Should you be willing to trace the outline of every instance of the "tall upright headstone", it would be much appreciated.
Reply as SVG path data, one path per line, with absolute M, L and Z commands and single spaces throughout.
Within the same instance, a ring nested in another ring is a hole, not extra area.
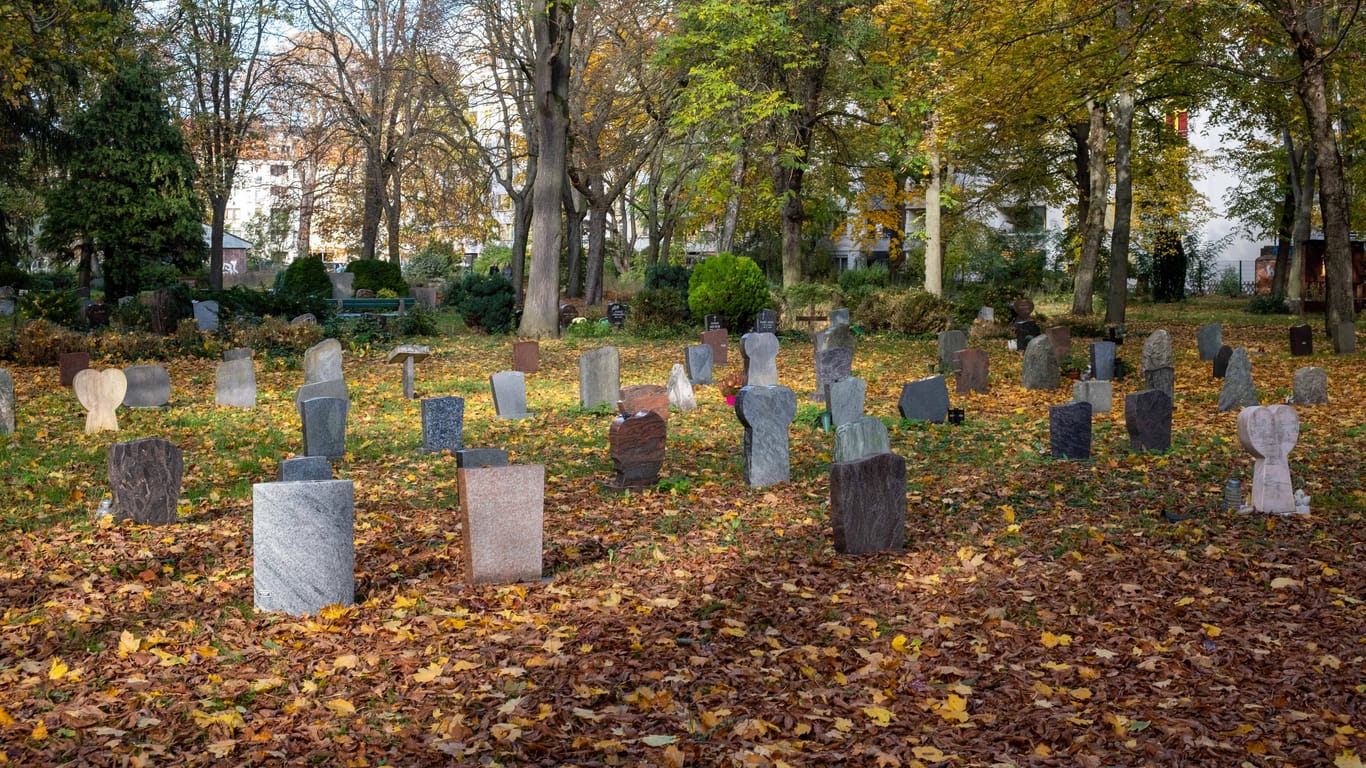
M 1174 399 L 1174 351 L 1170 334 L 1164 329 L 1158 329 L 1150 334 L 1144 343 L 1142 353 L 1142 370 L 1148 389 L 1157 389 L 1163 391 L 1170 399 Z
M 789 426 L 795 417 L 797 408 L 795 392 L 784 386 L 751 386 L 742 387 L 736 398 L 735 408 L 738 417 L 744 427 L 744 481 L 752 487 L 760 487 L 787 481 L 790 477 Z
M 581 408 L 590 409 L 602 404 L 615 405 L 620 396 L 620 362 L 618 349 L 614 346 L 606 346 L 583 353 L 578 359 L 580 400 Z
M 1136 453 L 1153 451 L 1164 452 L 1171 448 L 1173 407 L 1171 398 L 1162 390 L 1149 389 L 1125 395 L 1125 414 L 1126 428 L 1130 441 L 1130 450 Z
M 501 467 L 467 468 L 458 470 L 461 513 L 465 539 L 464 554 L 465 578 L 472 583 L 498 583 L 537 582 L 542 578 L 543 562 L 545 465 L 510 465 Z
M 950 404 L 947 387 L 944 377 L 940 375 L 935 375 L 904 384 L 898 403 L 899 413 L 903 419 L 928 421 L 935 423 L 944 423 L 947 418 Z
M 682 364 L 674 364 L 671 371 L 667 388 L 669 405 L 684 413 L 696 410 L 698 406 L 692 386 Z
M 1093 378 L 1101 380 L 1111 380 L 1115 378 L 1116 344 L 1110 341 L 1100 341 L 1089 344 L 1089 359 Z
M 1036 336 L 1029 343 L 1025 351 L 1022 368 L 1022 385 L 1026 390 L 1056 389 L 1060 382 L 1060 372 L 1058 362 L 1053 350 L 1052 344 L 1046 337 Z
M 988 353 L 979 349 L 966 349 L 957 354 L 955 363 L 956 375 L 955 381 L 957 394 L 967 394 L 971 392 L 987 393 L 989 378 L 988 374 L 989 358 Z
M 253 360 L 248 357 L 222 361 L 217 364 L 215 382 L 216 405 L 226 407 L 255 408 L 257 392 Z
M 1233 353 L 1233 349 L 1229 346 L 1223 344 L 1216 353 L 1212 363 L 1212 377 L 1221 379 L 1225 377 L 1229 363 Z
M 139 524 L 164 525 L 176 522 L 176 508 L 180 493 L 184 467 L 182 450 L 165 439 L 145 438 L 138 440 L 112 444 L 108 451 L 108 479 L 112 497 L 114 514 L 121 519 L 131 519 Z
M 657 481 L 665 456 L 667 433 L 667 422 L 656 413 L 648 410 L 633 414 L 619 416 L 612 421 L 609 430 L 609 448 L 615 475 L 612 485 L 618 488 L 652 487 Z
M 525 373 L 536 373 L 539 368 L 539 343 L 534 340 L 513 341 L 513 370 Z
M 1061 459 L 1088 460 L 1091 456 L 1092 434 L 1092 410 L 1089 402 L 1074 402 L 1062 405 L 1051 406 L 1049 410 L 1050 442 L 1052 457 Z
M 1299 420 L 1295 409 L 1288 405 L 1278 404 L 1270 406 L 1254 406 L 1243 409 L 1238 416 L 1238 432 L 1240 443 L 1255 459 L 1251 498 L 1253 509 L 1258 512 L 1276 514 L 1290 514 L 1295 512 L 1294 491 L 1288 461 L 1288 454 L 1297 442 L 1299 434 Z
M 1200 327 L 1197 332 L 1197 342 L 1200 361 L 1212 361 L 1223 344 L 1221 323 L 1212 323 Z
M 967 335 L 960 329 L 951 329 L 941 332 L 938 336 L 937 344 L 938 364 L 937 372 L 946 375 L 951 372 L 955 371 L 955 354 L 967 349 Z
M 761 387 L 766 386 L 778 386 L 779 380 L 776 358 L 779 350 L 779 344 L 776 336 L 771 333 L 756 332 L 742 335 L 741 347 L 745 365 L 746 381 L 749 386 Z
M 346 422 L 349 409 L 349 401 L 336 398 L 314 398 L 303 401 L 302 410 L 303 456 L 325 456 L 331 459 L 339 459 L 345 455 Z
M 852 377 L 832 384 L 827 388 L 827 409 L 830 414 L 832 426 L 836 429 L 840 426 L 854 421 L 864 415 L 867 383 L 863 378 Z
M 497 419 L 522 419 L 531 415 L 527 409 L 527 398 L 525 382 L 525 374 L 519 371 L 503 371 L 490 375 L 490 385 Z
M 826 388 L 829 384 L 852 377 L 852 362 L 856 344 L 855 338 L 848 322 L 834 324 L 816 334 L 814 346 L 814 361 L 816 381 L 816 391 L 811 398 L 818 402 L 824 402 Z
M 697 385 L 713 383 L 714 350 L 710 345 L 702 344 L 688 347 L 685 354 L 687 375 L 691 384 Z
M 618 413 L 630 415 L 646 410 L 655 412 L 667 422 L 669 417 L 669 395 L 668 390 L 664 385 L 633 385 L 621 388 L 619 399 L 616 404 Z
M 336 339 L 326 339 L 305 351 L 303 365 L 304 365 L 305 385 L 324 381 L 344 379 L 343 370 L 343 357 L 341 343 Z
M 1293 389 L 1292 402 L 1297 405 L 1328 404 L 1328 383 L 1326 370 L 1321 367 L 1311 366 L 1298 369 L 1293 373 Z
M 886 551 L 900 551 L 904 545 L 907 508 L 906 483 L 906 463 L 903 457 L 887 452 L 848 462 L 838 462 L 831 465 L 830 480 L 831 496 L 830 513 L 835 550 L 843 554 L 858 554 Z
M 195 319 L 198 331 L 210 332 L 217 331 L 219 327 L 219 319 L 220 307 L 218 302 L 213 300 L 192 301 L 194 319 Z
M 761 333 L 776 334 L 778 326 L 778 312 L 770 308 L 760 309 L 755 319 L 752 332 Z
M 1218 401 L 1218 411 L 1223 412 L 1258 405 L 1260 400 L 1253 380 L 1250 360 L 1246 348 L 1240 347 L 1231 354 Z
M 127 388 L 126 378 L 123 371 L 118 369 L 95 370 L 87 368 L 80 371 L 75 375 L 72 386 L 79 402 L 88 411 L 85 427 L 86 435 L 102 430 L 118 431 L 117 408 L 122 404 Z
M 435 398 L 425 398 L 420 401 L 423 441 L 422 450 L 427 453 L 437 453 L 448 450 L 453 454 L 463 448 L 463 435 L 465 402 L 463 398 L 458 396 L 444 396 Z
M 5 368 L 0 368 L 0 436 L 13 434 L 16 429 L 16 398 L 14 381 L 12 376 Z
M 354 603 L 355 572 L 354 551 L 354 488 L 352 480 L 319 480 L 319 481 L 259 483 L 253 486 L 252 546 L 254 606 L 260 611 L 277 611 L 294 615 L 312 615 L 331 605 L 349 606 Z
M 171 392 L 170 378 L 166 368 L 159 365 L 135 365 L 124 369 L 127 386 L 123 403 L 124 407 L 141 408 L 163 407 L 169 403 Z
M 1334 350 L 1336 354 L 1354 354 L 1356 350 L 1356 329 L 1354 321 L 1344 321 L 1339 324 L 1336 332 L 1333 336 Z

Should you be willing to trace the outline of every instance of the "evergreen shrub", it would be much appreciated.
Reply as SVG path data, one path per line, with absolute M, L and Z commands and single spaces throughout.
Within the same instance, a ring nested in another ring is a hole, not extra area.
M 721 252 L 708 258 L 694 268 L 689 280 L 688 306 L 694 317 L 702 317 L 708 314 L 720 315 L 726 328 L 739 330 L 751 327 L 759 311 L 769 306 L 772 300 L 770 291 L 761 269 L 752 259 Z
M 472 272 L 465 275 L 449 287 L 444 298 L 444 303 L 456 307 L 467 327 L 493 334 L 509 332 L 512 326 L 515 294 L 512 284 L 500 274 L 480 274 Z

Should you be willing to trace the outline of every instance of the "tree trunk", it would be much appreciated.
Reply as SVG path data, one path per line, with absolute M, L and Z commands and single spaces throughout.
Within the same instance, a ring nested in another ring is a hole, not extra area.
M 382 213 L 382 202 L 383 183 L 381 178 L 381 165 L 377 148 L 367 148 L 364 172 L 364 185 L 362 193 L 362 208 L 359 259 L 374 259 L 376 254 L 379 225 Z
M 1125 324 L 1128 292 L 1128 261 L 1129 257 L 1132 207 L 1132 129 L 1134 113 L 1134 93 L 1126 88 L 1115 96 L 1115 212 L 1111 243 L 1110 268 L 1105 320 L 1107 324 L 1120 325 Z
M 734 241 L 740 214 L 741 198 L 747 167 L 747 154 L 743 146 L 737 150 L 730 178 L 730 194 L 726 201 L 722 221 L 721 229 L 717 242 L 717 252 L 731 252 L 734 247 Z
M 88 291 L 91 285 L 94 268 L 94 249 L 88 242 L 81 242 L 76 247 L 78 255 L 77 280 L 78 287 Z
M 1107 139 L 1105 102 L 1094 99 L 1088 99 L 1087 105 L 1090 116 L 1086 143 L 1088 154 L 1089 183 L 1086 198 L 1086 217 L 1083 223 L 1082 246 L 1075 277 L 1072 315 L 1087 316 L 1093 313 L 1092 295 L 1100 248 L 1104 232 L 1104 222 L 1107 197 L 1108 175 L 1104 159 L 1104 153 Z
M 511 248 L 512 270 L 516 305 L 521 306 L 524 300 L 524 280 L 529 236 L 532 218 L 532 206 L 525 196 L 514 197 L 513 228 L 513 240 Z
M 568 298 L 581 298 L 583 294 L 583 263 L 582 230 L 586 209 L 581 205 L 576 205 L 577 193 L 566 178 L 563 201 L 565 216 L 566 240 L 565 254 L 568 262 L 567 279 L 564 295 Z
M 300 181 L 300 200 L 298 210 L 298 227 L 295 248 L 295 258 L 304 258 L 311 255 L 311 221 L 314 211 L 317 180 L 317 171 L 318 163 L 313 158 L 307 158 L 297 165 Z
M 1293 227 L 1293 244 L 1287 277 L 1286 295 L 1288 303 L 1297 314 L 1303 315 L 1304 258 L 1311 235 L 1311 221 L 1314 204 L 1316 180 L 1316 154 L 1312 145 L 1305 148 L 1301 165 L 1301 173 L 1298 184 L 1300 192 L 1296 202 L 1295 220 Z
M 209 260 L 208 274 L 210 290 L 219 291 L 223 289 L 223 250 L 227 197 L 223 195 L 212 195 L 209 200 L 211 212 Z
M 1271 296 L 1285 296 L 1286 274 L 1289 268 L 1290 254 L 1293 241 L 1293 229 L 1296 210 L 1296 194 L 1293 183 L 1287 188 L 1283 197 L 1277 228 L 1277 240 L 1271 287 Z M 1288 175 L 1293 179 L 1297 173 L 1292 160 Z
M 925 190 L 925 223 L 926 233 L 924 290 L 933 295 L 942 295 L 943 249 L 942 226 L 942 160 L 933 137 L 935 118 L 931 116 L 931 142 L 928 153 L 930 171 Z
M 609 206 L 604 203 L 604 181 L 600 173 L 592 173 L 588 179 L 589 192 L 588 199 L 588 243 L 585 291 L 585 303 L 591 307 L 601 303 L 603 291 L 603 277 L 608 210 Z
M 630 207 L 627 194 L 620 194 L 617 199 L 617 216 L 620 229 L 620 247 L 614 260 L 614 266 L 618 276 L 628 273 L 631 269 L 635 254 L 635 243 L 636 237 L 633 219 L 630 215 Z
M 401 188 L 396 174 L 392 174 L 390 182 L 390 188 L 386 208 L 387 249 L 389 262 L 402 265 L 400 245 L 402 198 Z

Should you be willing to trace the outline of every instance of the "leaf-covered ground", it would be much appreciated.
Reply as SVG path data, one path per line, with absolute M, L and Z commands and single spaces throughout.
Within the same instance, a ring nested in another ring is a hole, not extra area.
M 934 341 L 864 337 L 854 371 L 869 381 L 868 410 L 892 423 L 892 448 L 909 460 L 908 538 L 904 553 L 849 557 L 833 552 L 827 509 L 831 435 L 818 430 L 808 342 L 785 340 L 779 370 L 805 403 L 792 430 L 792 483 L 752 490 L 740 480 L 741 427 L 715 387 L 699 387 L 700 411 L 671 418 L 667 461 L 659 489 L 623 494 L 606 489 L 608 415 L 577 408 L 576 356 L 609 340 L 545 341 L 540 372 L 528 378 L 532 420 L 495 421 L 486 376 L 511 365 L 510 340 L 464 337 L 433 341 L 435 355 L 418 368 L 418 394 L 466 397 L 466 445 L 508 447 L 517 463 L 546 463 L 546 582 L 503 586 L 465 585 L 454 459 L 420 454 L 420 406 L 401 398 L 400 368 L 382 363 L 385 350 L 347 356 L 353 399 L 348 455 L 336 472 L 356 484 L 357 605 L 300 618 L 252 610 L 250 483 L 274 479 L 278 461 L 302 449 L 292 396 L 302 377 L 296 360 L 258 359 L 259 406 L 253 411 L 214 408 L 212 361 L 172 360 L 173 405 L 165 410 L 119 411 L 123 432 L 83 436 L 83 412 L 54 369 L 11 368 L 19 385 L 20 428 L 5 450 L 0 551 L 0 760 L 19 765 L 422 765 L 1357 766 L 1366 749 L 1366 618 L 1362 535 L 1366 373 L 1358 357 L 1288 357 L 1285 326 L 1243 327 L 1225 323 L 1225 342 L 1249 347 L 1263 403 L 1285 400 L 1294 368 L 1311 363 L 1329 370 L 1331 405 L 1300 408 L 1301 439 L 1289 458 L 1296 485 L 1314 496 L 1312 516 L 1271 518 L 1222 511 L 1221 485 L 1231 475 L 1250 483 L 1252 459 L 1237 446 L 1235 413 L 1216 413 L 1217 383 L 1195 353 L 1195 327 L 1167 322 L 1178 348 L 1175 445 L 1168 455 L 1129 455 L 1121 403 L 1137 380 L 1117 382 L 1114 412 L 1096 415 L 1094 461 L 1065 463 L 1047 458 L 1047 406 L 1070 400 L 1070 390 L 1023 392 L 1019 358 L 991 340 L 991 394 L 953 399 L 968 410 L 964 427 L 897 422 L 900 384 L 927 374 Z M 161 529 L 95 520 L 110 442 L 162 435 L 186 451 L 182 522 Z M 611 338 L 622 350 L 623 383 L 662 383 L 691 340 L 641 341 Z M 1159 325 L 1136 323 L 1120 356 L 1136 368 L 1143 335 Z

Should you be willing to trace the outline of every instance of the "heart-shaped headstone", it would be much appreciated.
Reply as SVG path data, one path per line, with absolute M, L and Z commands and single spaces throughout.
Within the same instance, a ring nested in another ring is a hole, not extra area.
M 1293 486 L 1287 456 L 1298 440 L 1299 422 L 1297 413 L 1291 406 L 1279 404 L 1270 406 L 1258 406 L 1246 408 L 1239 413 L 1238 428 L 1240 444 L 1255 457 L 1251 499 L 1254 510 L 1266 513 L 1289 514 L 1295 511 Z
M 116 369 L 95 370 L 87 369 L 78 372 L 73 381 L 73 387 L 79 401 L 88 411 L 85 432 L 89 434 L 104 429 L 118 431 L 116 410 L 122 402 L 127 390 L 127 380 L 122 370 Z

